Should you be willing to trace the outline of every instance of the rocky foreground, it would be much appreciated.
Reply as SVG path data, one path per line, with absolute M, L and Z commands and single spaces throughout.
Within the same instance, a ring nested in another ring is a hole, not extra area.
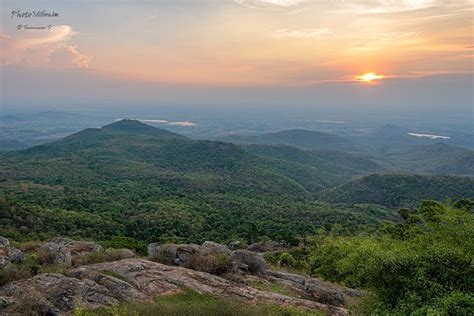
M 120 301 L 135 302 L 150 302 L 156 297 L 162 295 L 172 295 L 188 289 L 204 294 L 208 294 L 252 304 L 272 304 L 321 310 L 331 315 L 348 315 L 346 307 L 351 298 L 361 295 L 358 291 L 344 288 L 300 275 L 267 270 L 266 265 L 260 254 L 246 250 L 232 251 L 225 246 L 209 242 L 202 245 L 162 245 L 150 244 L 149 249 L 149 259 L 133 258 L 76 266 L 70 266 L 75 256 L 82 257 L 88 252 L 101 252 L 102 250 L 90 243 L 85 243 L 80 246 L 80 242 L 57 239 L 40 247 L 42 251 L 49 249 L 48 258 L 62 262 L 66 265 L 63 273 L 42 273 L 33 277 L 12 282 L 0 287 L 0 315 L 18 315 L 18 307 L 27 300 L 34 303 L 39 313 L 46 315 L 68 315 L 79 305 L 84 308 L 96 308 L 117 305 Z M 218 255 L 220 264 L 229 265 L 229 269 L 217 275 L 192 269 L 202 267 L 196 264 L 198 258 L 206 258 L 205 262 L 216 265 L 209 254 Z M 246 285 L 246 284 L 279 284 L 287 289 L 288 295 Z M 71 248 L 77 251 L 74 256 L 70 253 Z M 76 250 L 83 248 L 82 254 Z M 167 264 L 151 261 L 158 260 Z

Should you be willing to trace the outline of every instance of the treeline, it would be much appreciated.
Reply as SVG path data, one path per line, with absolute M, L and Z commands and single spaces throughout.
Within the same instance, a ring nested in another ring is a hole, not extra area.
M 397 220 L 396 214 L 382 207 L 370 205 L 348 206 L 335 206 L 327 203 L 311 202 L 283 199 L 256 199 L 241 197 L 229 194 L 203 195 L 135 201 L 121 203 L 119 197 L 111 206 L 95 201 L 96 212 L 76 206 L 81 197 L 70 196 L 66 199 L 57 199 L 51 207 L 47 203 L 40 205 L 18 195 L 7 195 L 0 199 L 0 235 L 17 240 L 44 240 L 56 236 L 65 236 L 81 239 L 108 240 L 118 236 L 122 236 L 145 242 L 166 242 L 201 243 L 206 240 L 211 240 L 224 243 L 233 240 L 238 240 L 248 243 L 270 239 L 296 243 L 301 236 L 310 235 L 322 227 L 328 230 L 336 224 L 352 232 L 363 231 L 377 227 L 381 222 Z M 47 193 L 43 192 L 39 196 L 43 196 Z

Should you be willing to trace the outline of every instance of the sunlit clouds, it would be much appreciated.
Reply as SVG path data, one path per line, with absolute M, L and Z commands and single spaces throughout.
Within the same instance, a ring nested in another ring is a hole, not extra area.
M 158 2 L 124 1 L 118 6 L 86 2 L 80 6 L 85 18 L 70 18 L 76 7 L 66 2 L 58 2 L 54 9 L 70 19 L 48 31 L 18 31 L 8 14 L 1 22 L 2 64 L 71 69 L 76 68 L 86 69 L 116 78 L 164 84 L 218 86 L 296 86 L 329 83 L 354 83 L 354 74 L 362 74 L 373 68 L 389 77 L 408 78 L 422 75 L 472 73 L 473 52 L 472 17 L 472 1 L 408 0 L 316 1 L 294 0 L 249 0 L 195 1 L 176 0 Z M 7 0 L 4 6 L 21 10 L 15 2 Z M 380 78 L 375 78 L 365 82 L 374 82 Z
M 71 27 L 67 25 L 52 26 L 50 30 L 35 30 L 23 31 L 19 30 L 14 36 L 4 34 L 0 34 L 0 42 L 2 50 L 2 55 L 1 60 L 2 64 L 13 64 L 37 67 L 68 68 L 88 68 L 91 57 L 79 51 L 76 45 L 71 44 L 72 39 L 77 33 L 73 31 Z
M 234 0 L 236 4 L 253 7 L 270 6 L 290 7 L 302 4 L 308 2 L 308 0 Z
M 372 83 L 377 80 L 383 79 L 384 77 L 383 75 L 379 75 L 372 72 L 371 72 L 361 75 L 355 76 L 354 80 L 361 81 L 367 83 Z
M 287 39 L 291 38 L 298 39 L 311 39 L 326 38 L 332 34 L 332 30 L 325 28 L 319 29 L 305 29 L 297 30 L 279 29 L 272 32 L 272 37 L 279 39 Z

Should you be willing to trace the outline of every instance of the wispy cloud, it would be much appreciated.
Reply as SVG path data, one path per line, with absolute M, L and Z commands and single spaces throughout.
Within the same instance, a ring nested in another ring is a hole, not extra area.
M 412 11 L 426 9 L 436 7 L 442 5 L 444 1 L 436 0 L 367 0 L 365 1 L 356 1 L 352 2 L 344 1 L 340 1 L 342 2 L 341 6 L 351 11 L 356 14 L 384 14 L 402 12 Z
M 3 54 L 0 60 L 1 64 L 13 64 L 33 66 L 38 67 L 42 66 L 55 67 L 80 68 L 87 68 L 92 57 L 80 52 L 76 45 L 71 44 L 72 37 L 78 33 L 73 31 L 71 27 L 67 25 L 54 26 L 49 30 L 35 30 L 21 31 L 21 35 L 14 38 L 6 34 L 0 34 L 0 45 Z
M 279 29 L 272 32 L 271 36 L 278 39 L 288 39 L 286 38 L 300 39 L 323 38 L 334 33 L 330 28 L 318 28 L 316 29 L 301 29 L 297 30 Z
M 251 7 L 263 7 L 268 6 L 287 7 L 292 7 L 308 2 L 307 0 L 234 0 L 234 2 L 240 5 Z

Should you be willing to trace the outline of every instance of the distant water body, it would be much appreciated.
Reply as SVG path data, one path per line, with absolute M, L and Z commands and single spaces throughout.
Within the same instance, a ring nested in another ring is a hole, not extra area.
M 430 134 L 426 134 L 412 133 L 408 133 L 408 135 L 416 137 L 427 138 L 429 138 L 433 140 L 440 139 L 449 139 L 452 137 L 446 136 L 436 135 Z
M 178 121 L 174 122 L 166 120 L 160 119 L 134 119 L 145 123 L 152 123 L 159 124 L 172 125 L 188 127 L 191 126 L 195 126 L 198 124 L 188 121 Z M 124 118 L 118 118 L 120 119 L 116 119 L 116 121 L 119 121 L 123 119 Z

